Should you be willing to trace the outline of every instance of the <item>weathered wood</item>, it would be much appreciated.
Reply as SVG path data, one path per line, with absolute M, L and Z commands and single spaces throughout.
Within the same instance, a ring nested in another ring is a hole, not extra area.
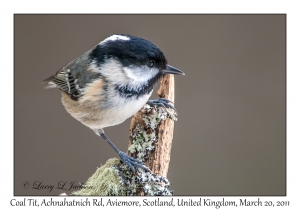
M 168 172 L 173 135 L 174 125 L 174 121 L 168 118 L 166 120 L 162 120 L 160 124 L 155 131 L 158 139 L 155 150 L 149 152 L 149 157 L 145 163 L 155 174 L 160 175 L 166 177 Z M 174 102 L 174 76 L 169 74 L 162 77 L 160 83 L 160 87 L 157 93 L 160 98 L 165 98 L 170 100 Z M 134 115 L 131 120 L 129 132 L 131 137 L 132 130 L 137 124 L 144 125 L 142 118 L 142 112 L 140 111 Z M 131 138 L 129 141 L 129 146 L 133 143 Z M 130 153 L 127 154 L 131 155 Z

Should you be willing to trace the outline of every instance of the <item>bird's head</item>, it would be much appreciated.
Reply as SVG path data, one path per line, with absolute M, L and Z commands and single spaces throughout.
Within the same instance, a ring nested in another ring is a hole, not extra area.
M 185 75 L 182 71 L 167 64 L 167 60 L 161 50 L 155 45 L 149 41 L 135 36 L 119 34 L 121 35 L 113 35 L 106 38 L 95 47 L 90 54 L 90 58 L 92 59 L 93 63 L 102 75 L 112 82 L 126 85 L 129 84 L 143 85 L 149 82 L 154 84 L 159 78 L 161 76 L 165 74 L 172 74 Z

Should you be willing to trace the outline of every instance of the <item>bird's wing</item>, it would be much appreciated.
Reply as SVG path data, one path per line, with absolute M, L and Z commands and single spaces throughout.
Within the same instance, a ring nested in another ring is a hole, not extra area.
M 72 99 L 77 100 L 81 92 L 80 85 L 81 87 L 85 85 L 86 81 L 82 81 L 85 79 L 85 74 L 89 74 L 90 73 L 85 71 L 89 66 L 90 65 L 90 61 L 88 56 L 90 51 L 87 51 L 86 53 L 70 62 L 57 71 L 56 74 L 44 80 L 43 83 L 46 84 L 45 88 L 58 88 L 62 91 L 68 94 Z
M 48 78 L 43 81 L 46 84 L 45 88 L 54 88 L 56 87 L 65 92 L 69 95 L 75 90 L 75 80 L 72 75 L 71 73 L 72 67 L 71 69 L 72 63 L 73 65 L 76 60 L 75 58 L 74 60 L 70 62 L 66 65 L 59 69 L 56 74 Z

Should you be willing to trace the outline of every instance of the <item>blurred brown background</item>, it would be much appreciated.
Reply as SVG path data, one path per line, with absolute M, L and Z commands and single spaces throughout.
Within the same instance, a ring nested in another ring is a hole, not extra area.
M 186 76 L 176 76 L 175 106 L 179 112 L 179 119 L 175 124 L 174 137 L 168 178 L 172 183 L 171 187 L 177 195 L 286 195 L 286 19 L 286 15 L 279 15 L 15 15 L 15 42 L 14 48 L 15 70 L 14 75 L 15 105 L 14 157 L 15 175 L 14 189 L 15 195 L 57 195 L 62 192 L 72 192 L 55 188 L 59 181 L 66 181 L 68 186 L 72 181 L 83 182 L 102 164 L 108 159 L 117 155 L 103 139 L 95 135 L 93 131 L 73 119 L 64 109 L 60 100 L 60 91 L 55 89 L 45 90 L 41 84 L 42 80 L 53 74 L 62 66 L 89 49 L 111 34 L 122 33 L 143 37 L 155 43 L 165 54 L 170 64 L 184 71 Z M 128 143 L 129 119 L 120 125 L 104 129 L 106 133 L 121 150 L 125 151 Z M 45 186 L 54 185 L 53 190 L 31 188 L 35 180 Z M 25 190 L 28 181 L 31 187 Z

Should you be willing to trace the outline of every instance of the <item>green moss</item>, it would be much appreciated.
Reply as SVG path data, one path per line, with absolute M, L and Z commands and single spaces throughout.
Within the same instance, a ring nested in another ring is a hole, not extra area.
M 107 160 L 106 164 L 97 169 L 95 173 L 87 180 L 84 186 L 81 190 L 73 192 L 72 193 L 71 195 L 94 196 L 117 195 L 125 195 L 125 190 L 123 185 L 121 184 L 120 179 L 117 175 L 113 166 L 120 163 L 120 160 L 116 158 L 112 158 L 112 159 Z

